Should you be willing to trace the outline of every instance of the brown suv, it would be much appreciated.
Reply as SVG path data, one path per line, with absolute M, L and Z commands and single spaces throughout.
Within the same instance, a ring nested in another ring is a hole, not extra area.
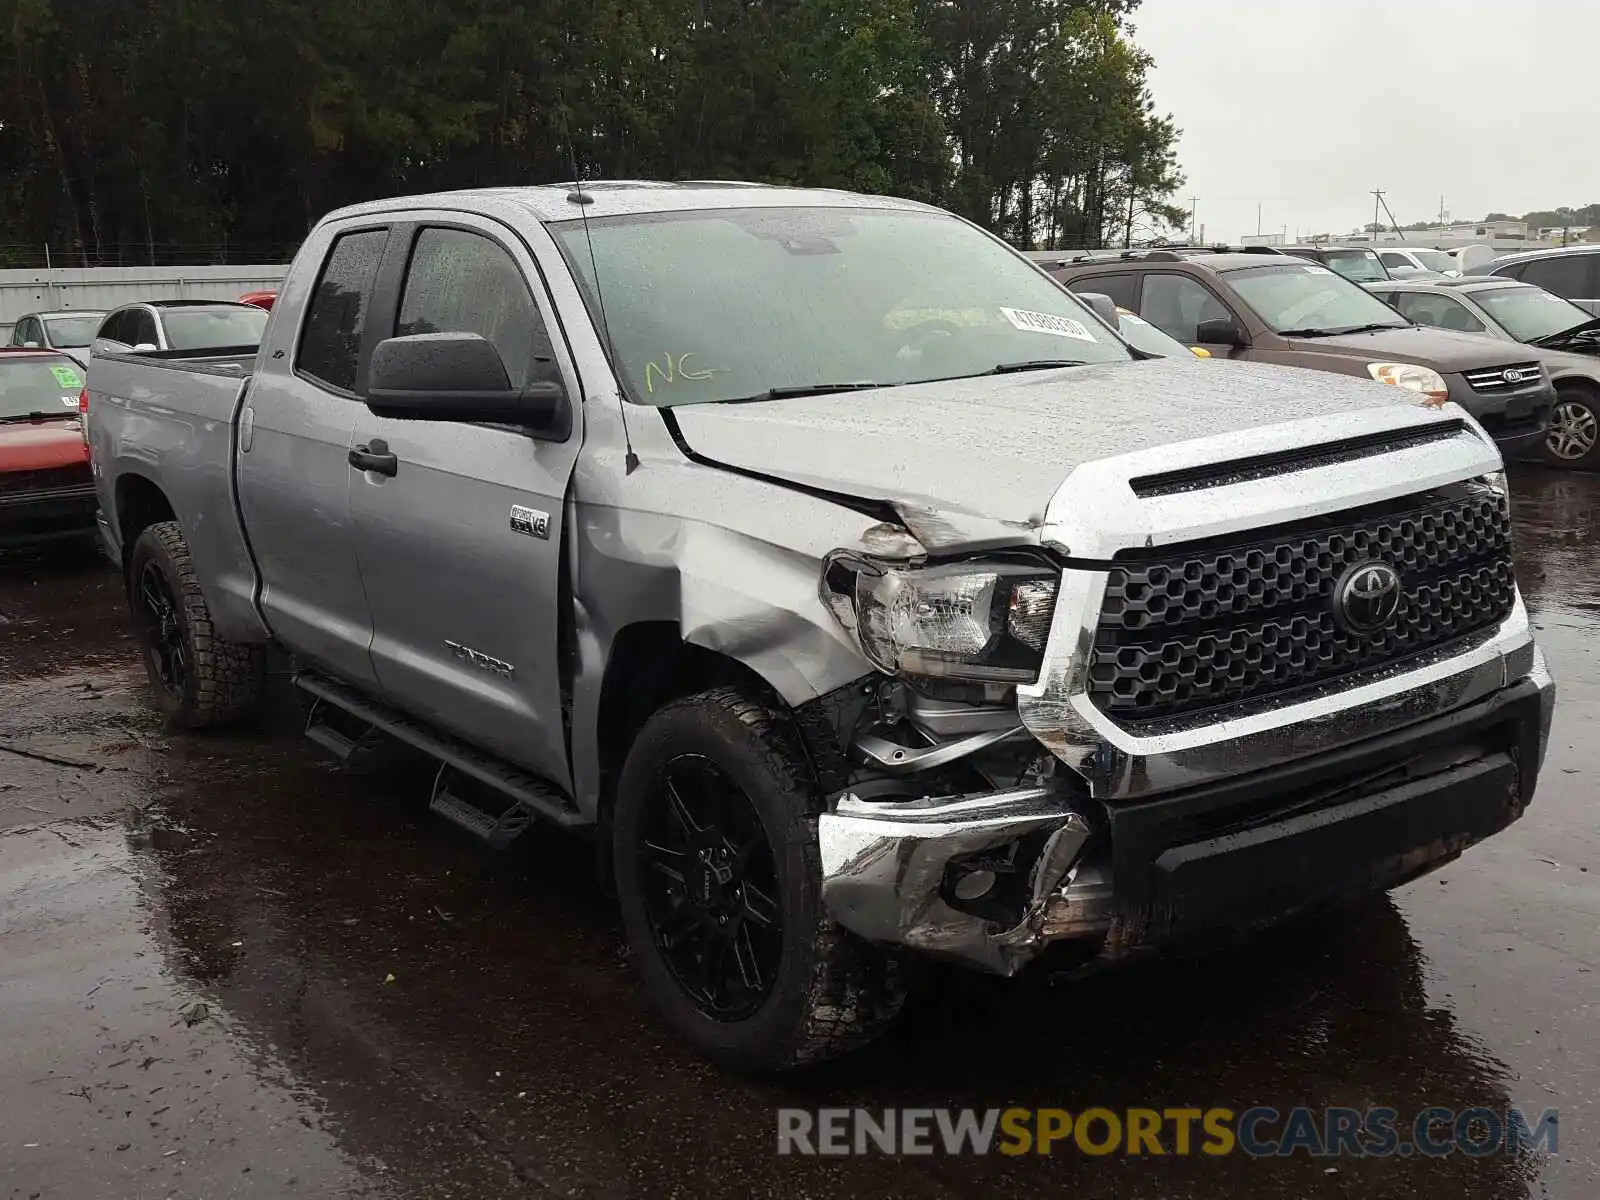
M 1507 459 L 1538 451 L 1555 397 L 1547 369 L 1527 350 L 1481 336 L 1416 326 L 1364 288 L 1327 267 L 1263 248 L 1244 251 L 1162 250 L 1116 254 L 1083 254 L 1039 264 L 1075 292 L 1102 292 L 1183 343 L 1205 347 L 1215 357 L 1289 365 L 1366 377 L 1412 390 L 1441 402 L 1452 400 L 1472 414 L 1495 439 Z

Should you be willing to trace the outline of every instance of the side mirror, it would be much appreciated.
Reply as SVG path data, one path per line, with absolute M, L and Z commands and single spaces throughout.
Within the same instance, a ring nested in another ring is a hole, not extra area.
M 1243 348 L 1249 346 L 1249 341 L 1244 331 L 1229 316 L 1202 321 L 1196 326 L 1195 341 L 1200 344 L 1221 345 L 1238 348 Z
M 1107 294 L 1087 291 L 1076 293 L 1078 299 L 1085 304 L 1114 331 L 1120 330 L 1120 322 L 1115 303 Z
M 375 347 L 369 368 L 366 404 L 376 415 L 403 419 L 512 424 L 562 439 L 570 429 L 570 413 L 563 387 L 557 382 L 536 382 L 520 388 L 513 387 L 495 346 L 476 333 L 450 332 L 412 335 L 387 339 Z

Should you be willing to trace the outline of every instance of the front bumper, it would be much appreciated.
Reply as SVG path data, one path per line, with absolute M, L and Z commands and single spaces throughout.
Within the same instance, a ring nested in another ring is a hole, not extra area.
M 1110 959 L 1275 922 L 1305 908 L 1345 896 L 1389 888 L 1446 861 L 1515 820 L 1530 802 L 1549 733 L 1555 689 L 1536 650 L 1524 678 L 1464 707 L 1343 747 L 1228 779 L 1138 801 L 1100 803 L 1061 783 L 1002 793 L 906 803 L 882 803 L 847 795 L 819 820 L 824 903 L 836 921 L 868 941 L 898 945 L 1002 974 L 1014 973 L 1053 942 L 1077 941 L 1085 959 Z M 952 889 L 968 865 L 991 863 L 1002 849 L 1019 870 L 1006 912 L 964 901 Z
M 39 491 L 0 495 L 0 546 L 17 546 L 79 536 L 94 530 L 96 526 L 97 496 L 92 484 Z
M 1556 398 L 1554 388 L 1547 375 L 1537 385 L 1501 393 L 1478 393 L 1461 375 L 1450 375 L 1447 380 L 1451 400 L 1471 414 L 1491 437 L 1505 459 L 1513 460 L 1537 449 L 1546 435 L 1551 414 Z

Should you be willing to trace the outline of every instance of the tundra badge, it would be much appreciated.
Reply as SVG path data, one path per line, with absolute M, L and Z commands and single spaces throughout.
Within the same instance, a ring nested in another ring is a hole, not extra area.
M 487 672 L 508 679 L 513 678 L 515 669 L 513 665 L 456 642 L 447 640 L 445 644 L 454 656 L 462 661 Z
M 513 505 L 510 510 L 509 523 L 513 532 L 548 541 L 550 517 L 548 513 L 520 505 Z

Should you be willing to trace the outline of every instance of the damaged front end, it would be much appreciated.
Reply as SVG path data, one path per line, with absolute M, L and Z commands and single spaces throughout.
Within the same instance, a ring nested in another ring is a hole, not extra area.
M 819 820 L 824 902 L 839 923 L 866 939 L 1009 975 L 1033 958 L 1047 941 L 1082 937 L 1089 955 L 1111 926 L 1109 885 L 1104 869 L 1093 866 L 1103 818 L 1084 788 L 1029 734 L 1018 713 L 1015 686 L 1037 677 L 1061 568 L 1030 549 L 932 563 L 920 552 L 897 560 L 844 551 L 830 557 L 823 570 L 822 601 L 885 676 L 867 681 L 832 703 L 830 723 L 848 748 L 851 773 Z

